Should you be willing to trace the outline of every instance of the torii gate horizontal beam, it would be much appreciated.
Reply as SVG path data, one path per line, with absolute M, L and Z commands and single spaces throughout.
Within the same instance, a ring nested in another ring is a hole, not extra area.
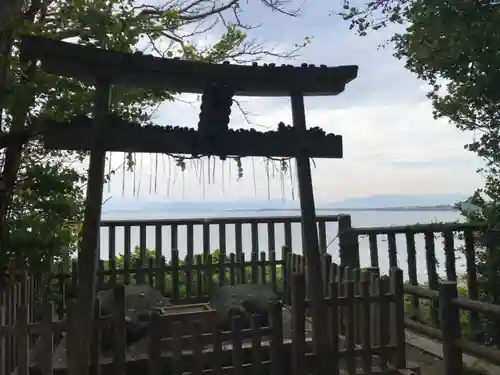
M 165 89 L 172 92 L 201 93 L 209 85 L 215 82 L 228 85 L 233 89 L 236 96 L 289 96 L 291 92 L 300 92 L 307 96 L 336 95 L 344 91 L 346 84 L 355 79 L 359 68 L 353 65 L 330 67 L 304 64 L 300 66 L 284 65 L 280 67 L 270 64 L 261 66 L 253 65 L 214 64 L 201 61 L 162 58 L 144 54 L 112 51 L 34 36 L 24 36 L 21 49 L 27 58 L 41 61 L 43 70 L 49 73 L 82 80 L 88 83 L 96 83 L 96 76 L 105 77 L 113 84 L 156 89 Z
M 157 153 L 187 154 L 192 155 L 285 157 L 295 157 L 299 152 L 306 151 L 311 158 L 342 158 L 342 136 L 331 134 L 325 134 L 320 128 L 312 128 L 304 132 L 288 127 L 264 133 L 253 130 L 224 131 L 213 133 L 207 133 L 188 128 L 174 127 L 148 126 L 142 127 L 136 124 L 123 120 L 116 116 L 109 116 L 109 120 L 101 131 L 101 144 L 104 149 L 111 151 Z M 43 137 L 44 145 L 47 149 L 74 150 L 88 151 L 94 147 L 95 140 L 91 131 L 93 120 L 83 115 L 68 123 L 49 120 L 44 120 L 40 126 Z

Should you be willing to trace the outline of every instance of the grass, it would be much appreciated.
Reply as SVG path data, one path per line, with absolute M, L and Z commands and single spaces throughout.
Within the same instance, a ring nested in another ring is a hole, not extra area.
M 418 311 L 414 311 L 413 304 L 413 296 L 405 293 L 405 312 L 407 317 L 417 318 L 415 319 L 423 324 L 433 326 L 437 325 L 432 316 L 432 308 L 433 304 L 431 300 L 422 298 L 418 298 Z M 470 323 L 469 312 L 461 309 L 460 314 L 460 320 L 461 324 L 462 332 L 467 332 L 470 328 Z M 468 293 L 467 288 L 459 286 L 457 289 L 458 295 L 464 297 L 468 297 Z M 423 288 L 427 288 L 429 287 L 425 284 L 419 286 Z M 408 285 L 408 282 L 404 283 Z

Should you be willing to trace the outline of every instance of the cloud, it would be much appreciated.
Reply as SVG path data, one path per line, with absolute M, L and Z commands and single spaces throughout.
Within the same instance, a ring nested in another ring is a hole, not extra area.
M 312 172 L 315 193 L 318 201 L 333 201 L 351 197 L 382 194 L 470 193 L 484 182 L 475 170 L 481 166 L 479 159 L 462 148 L 473 136 L 459 131 L 446 120 L 433 120 L 431 103 L 425 96 L 428 87 L 403 68 L 404 63 L 393 58 L 390 46 L 384 49 L 378 47 L 391 36 L 391 30 L 361 38 L 349 31 L 346 24 L 333 17 L 328 17 L 326 9 L 317 4 L 305 8 L 303 16 L 293 19 L 283 17 L 271 12 L 261 12 L 249 5 L 245 9 L 249 22 L 262 23 L 264 27 L 252 31 L 250 36 L 270 45 L 277 45 L 284 50 L 308 35 L 314 37 L 313 42 L 294 63 L 299 64 L 304 61 L 316 64 L 359 64 L 359 77 L 347 87 L 345 92 L 336 97 L 306 98 L 308 126 L 320 126 L 327 131 L 343 135 L 344 158 L 340 160 L 316 160 Z M 123 173 L 118 170 L 110 185 L 105 187 L 105 194 L 114 196 L 138 194 L 140 199 L 207 199 L 276 198 L 298 196 L 294 162 L 291 174 L 282 179 L 277 171 L 263 160 L 247 158 L 243 161 L 244 178 L 237 182 L 235 162 L 207 161 L 187 162 L 187 169 L 183 174 L 167 156 L 137 155 L 138 165 L 134 173 Z M 236 106 L 232 108 L 231 127 L 240 128 L 255 127 L 258 131 L 276 127 L 279 121 L 292 123 L 289 98 L 238 98 L 243 109 L 250 113 L 251 124 L 246 123 L 245 118 Z M 179 102 L 164 104 L 155 116 L 158 123 L 196 127 L 198 119 L 199 103 L 196 95 L 182 95 Z M 123 155 L 113 154 L 112 165 L 117 168 L 123 160 Z M 212 43 L 218 35 L 207 35 L 204 43 Z
M 316 160 L 312 173 L 317 200 L 329 201 L 362 195 L 404 193 L 409 194 L 459 192 L 469 193 L 481 184 L 481 179 L 474 171 L 480 166 L 477 158 L 463 149 L 463 145 L 471 140 L 470 135 L 459 132 L 449 123 L 432 119 L 430 102 L 412 103 L 394 101 L 389 104 L 333 109 L 316 107 L 306 112 L 309 125 L 320 126 L 327 131 L 343 135 L 344 145 L 344 160 Z M 267 183 L 267 168 L 264 160 L 247 158 L 243 162 L 244 178 L 236 183 L 236 163 L 228 161 L 198 161 L 195 168 L 194 163 L 188 162 L 186 171 L 182 173 L 167 156 L 138 155 L 134 189 L 134 173 L 125 173 L 125 195 L 139 194 L 140 199 L 152 196 L 175 199 L 233 199 L 259 197 L 281 198 L 283 194 L 288 199 L 297 194 L 296 178 L 288 175 L 282 180 L 279 173 L 270 168 L 271 181 Z M 252 120 L 272 128 L 280 121 L 291 123 L 291 113 L 285 99 L 272 100 L 251 99 L 242 105 L 253 114 Z M 170 103 L 162 108 L 158 117 L 164 123 L 195 126 L 198 113 L 197 109 L 183 103 Z M 120 170 L 111 185 L 110 195 L 122 195 L 123 176 Z M 236 109 L 233 114 L 232 128 L 249 127 Z M 112 165 L 120 164 L 122 156 L 113 156 Z M 202 177 L 198 169 L 203 170 Z M 295 174 L 294 164 L 292 170 Z

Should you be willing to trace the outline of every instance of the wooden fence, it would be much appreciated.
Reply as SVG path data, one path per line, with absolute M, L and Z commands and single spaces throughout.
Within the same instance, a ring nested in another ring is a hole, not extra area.
M 252 317 L 252 330 L 243 330 L 239 319 L 234 317 L 232 331 L 220 331 L 216 324 L 214 310 L 208 310 L 180 315 L 164 315 L 152 314 L 150 323 L 153 327 L 145 340 L 143 351 L 139 353 L 126 345 L 125 299 L 123 286 L 118 284 L 114 286 L 115 310 L 111 316 L 101 316 L 97 303 L 95 331 L 93 337 L 91 368 L 92 374 L 119 374 L 145 372 L 152 375 L 166 372 L 178 375 L 214 373 L 251 374 L 285 374 L 303 375 L 315 373 L 319 363 L 328 368 L 329 374 L 402 374 L 401 370 L 407 368 L 404 350 L 402 272 L 397 269 L 391 270 L 390 277 L 380 277 L 376 268 L 366 272 L 339 267 L 325 260 L 323 269 L 328 273 L 328 297 L 324 300 L 329 312 L 325 327 L 331 333 L 328 361 L 319 361 L 314 352 L 314 342 L 311 338 L 310 323 L 306 313 L 310 305 L 306 291 L 304 262 L 300 257 L 288 255 L 295 268 L 287 277 L 291 281 L 290 296 L 291 308 L 285 308 L 279 303 L 272 308 L 269 327 L 261 327 L 256 317 Z M 29 319 L 30 306 L 22 303 L 16 308 L 16 321 L 0 326 L 0 341 L 15 339 L 16 345 L 8 347 L 16 352 L 18 375 L 26 375 L 34 365 L 42 375 L 67 373 L 71 375 L 77 373 L 79 337 L 75 337 L 75 301 L 69 299 L 65 318 L 59 319 L 54 313 L 53 304 L 49 302 L 38 306 L 39 321 L 33 322 Z M 100 350 L 100 338 L 110 325 L 113 333 L 112 355 Z M 30 335 L 39 338 L 35 350 L 30 350 L 28 343 Z M 55 345 L 63 333 L 61 344 Z
M 408 367 L 406 360 L 405 345 L 403 273 L 399 268 L 391 268 L 388 276 L 381 276 L 379 268 L 354 269 L 344 266 L 340 266 L 333 262 L 330 254 L 324 254 L 321 259 L 322 263 L 321 270 L 326 294 L 325 304 L 329 309 L 330 322 L 326 322 L 325 329 L 330 329 L 330 338 L 333 352 L 340 351 L 336 359 L 331 359 L 331 371 L 338 365 L 338 359 L 344 359 L 346 368 L 352 372 L 356 366 L 355 357 L 361 357 L 360 367 L 366 372 L 376 363 L 383 369 L 388 368 L 388 363 L 392 363 L 393 368 L 403 369 Z M 305 258 L 297 254 L 288 253 L 287 262 L 288 277 L 295 279 L 290 282 L 291 288 L 290 305 L 302 325 L 302 316 L 307 316 L 306 311 L 309 299 L 307 281 L 307 268 Z M 339 337 L 344 343 L 344 350 L 339 349 Z M 379 359 L 374 362 L 374 356 Z
M 212 278 L 221 283 L 225 279 L 232 283 L 242 283 L 246 281 L 272 284 L 280 291 L 286 290 L 285 281 L 282 276 L 285 256 L 282 249 L 292 250 L 298 238 L 294 238 L 294 226 L 300 226 L 301 220 L 299 216 L 266 217 L 138 220 L 106 220 L 101 222 L 101 238 L 105 238 L 101 254 L 104 259 L 99 262 L 98 279 L 98 289 L 110 288 L 118 282 L 128 284 L 138 282 L 147 282 L 161 290 L 176 303 L 190 303 L 206 301 L 208 297 Z M 53 268 L 53 294 L 60 297 L 56 304 L 56 309 L 61 317 L 64 313 L 65 309 L 64 301 L 75 287 L 78 264 L 67 258 Z M 333 223 L 341 232 L 350 227 L 350 217 L 346 215 L 321 215 L 317 217 L 318 235 L 320 247 L 325 253 L 330 238 L 334 238 L 335 233 L 328 237 L 328 231 Z M 194 238 L 198 235 L 202 237 L 201 243 L 197 244 Z M 343 257 L 351 257 L 353 253 L 348 251 Z M 218 256 L 214 258 L 213 253 L 217 247 Z
M 138 221 L 104 221 L 102 225 L 107 234 L 108 259 L 101 261 L 98 274 L 99 288 L 108 288 L 124 283 L 147 282 L 163 292 L 177 303 L 205 302 L 210 292 L 211 280 L 215 282 L 244 283 L 269 283 L 283 294 L 284 301 L 291 305 L 291 275 L 296 272 L 306 272 L 302 258 L 292 254 L 295 230 L 291 225 L 300 225 L 300 217 L 232 218 Z M 475 334 L 482 327 L 483 316 L 500 321 L 500 316 L 493 312 L 499 306 L 480 303 L 469 305 L 465 301 L 478 301 L 480 288 L 476 269 L 477 235 L 484 227 L 480 225 L 450 223 L 372 228 L 351 228 L 349 215 L 334 216 L 318 216 L 318 235 L 322 252 L 326 253 L 331 236 L 327 235 L 330 223 L 337 223 L 341 263 L 350 268 L 331 266 L 331 255 L 323 255 L 327 292 L 330 272 L 337 272 L 336 280 L 346 280 L 342 273 L 350 273 L 356 293 L 360 296 L 363 272 L 354 270 L 366 265 L 370 274 L 378 272 L 381 257 L 386 257 L 391 268 L 399 266 L 405 252 L 408 272 L 404 290 L 407 297 L 405 327 L 433 338 L 443 338 L 445 328 L 440 320 L 440 310 L 443 306 L 438 297 L 440 285 L 437 269 L 436 254 L 439 248 L 435 238 L 443 238 L 445 278 L 453 282 L 457 280 L 456 255 L 463 253 L 466 267 L 465 284 L 468 298 L 459 297 L 456 304 L 464 321 L 463 311 L 467 311 L 467 332 L 462 327 L 461 342 Z M 61 296 L 55 303 L 57 318 L 63 321 L 76 279 L 77 262 L 66 262 L 55 271 L 52 285 L 54 294 Z M 1 297 L 2 319 L 8 325 L 13 322 L 21 297 Z M 418 236 L 423 238 L 427 276 L 425 280 L 418 279 L 417 265 L 418 247 L 414 239 Z M 483 346 L 469 339 L 468 344 L 477 345 L 472 350 L 465 344 L 464 351 L 492 362 L 497 353 L 484 346 L 489 354 L 483 351 Z M 368 236 L 369 264 L 360 263 L 360 243 L 363 236 Z M 220 257 L 212 257 L 215 227 Z M 361 322 L 356 327 L 356 344 L 362 344 Z M 196 245 L 194 233 L 201 229 L 202 245 Z M 405 236 L 405 249 L 397 245 L 397 236 Z M 184 231 L 185 237 L 183 247 L 186 257 L 178 255 Z M 30 321 L 34 321 L 33 304 L 29 302 Z M 152 242 L 149 234 L 153 234 L 154 243 L 149 253 L 146 245 Z M 4 371 L 12 369 L 13 360 L 9 359 Z M 2 349 L 1 358 L 14 358 Z M 137 234 L 137 253 L 133 252 L 135 245 L 134 230 Z M 357 317 L 362 313 L 362 308 L 356 305 Z M 457 235 L 464 243 L 458 248 Z M 280 230 L 283 234 L 282 243 L 277 234 Z M 343 321 L 344 308 L 338 313 Z M 262 234 L 267 239 L 263 247 Z M 344 335 L 344 325 L 338 327 Z M 252 255 L 244 257 L 249 249 Z M 285 250 L 277 251 L 283 244 Z M 7 341 L 3 339 L 3 348 Z
M 147 258 L 147 248 L 154 249 L 154 259 L 159 260 L 163 255 L 169 262 L 172 250 L 185 250 L 185 255 L 189 258 L 194 258 L 195 253 L 202 254 L 204 259 L 217 248 L 222 256 L 234 252 L 237 260 L 243 254 L 257 254 L 265 249 L 269 259 L 270 254 L 283 246 L 287 246 L 293 252 L 296 245 L 301 247 L 302 243 L 300 238 L 295 238 L 294 233 L 302 233 L 293 229 L 294 225 L 300 227 L 301 220 L 300 216 L 278 216 L 274 217 L 244 217 L 188 219 L 134 220 L 102 220 L 101 225 L 101 238 L 108 238 L 102 244 L 108 251 L 101 250 L 101 255 L 113 262 L 119 253 L 123 255 L 123 262 L 126 268 L 131 268 L 134 256 L 133 251 L 137 246 L 140 258 Z M 351 226 L 350 215 L 317 215 L 317 221 L 319 245 L 322 252 L 326 252 L 329 242 L 338 232 L 343 233 Z M 336 232 L 328 234 L 328 229 L 334 223 Z M 340 253 L 340 257 L 350 257 L 353 253 L 345 254 Z M 201 236 L 200 244 L 194 240 Z M 301 253 L 301 248 L 295 251 Z
M 389 277 L 380 278 L 368 272 L 357 273 L 361 275 L 361 282 L 357 283 L 350 277 L 348 269 L 344 274 L 346 278 L 341 282 L 332 280 L 329 284 L 329 291 L 324 302 L 329 312 L 325 327 L 329 334 L 330 341 L 329 356 L 325 363 L 329 374 L 338 374 L 340 369 L 352 374 L 392 373 L 396 370 L 408 369 L 405 350 L 404 320 L 402 282 L 402 273 L 397 269 L 392 269 Z M 320 365 L 312 353 L 303 353 L 304 332 L 301 328 L 306 326 L 307 307 L 311 306 L 307 298 L 305 277 L 304 273 L 292 273 L 291 306 L 295 319 L 294 323 L 298 328 L 294 330 L 292 341 L 292 374 L 298 375 L 316 373 L 313 363 Z
M 242 252 L 238 258 L 233 252 L 225 257 L 219 254 L 216 258 L 209 254 L 195 254 L 191 257 L 187 256 L 182 261 L 177 250 L 171 250 L 171 261 L 167 263 L 163 255 L 159 261 L 153 257 L 133 259 L 134 266 L 126 269 L 124 264 L 119 265 L 115 262 L 100 260 L 97 275 L 97 286 L 99 290 L 108 289 L 122 283 L 126 285 L 138 283 L 146 283 L 159 290 L 175 304 L 186 304 L 208 302 L 211 290 L 214 285 L 229 284 L 233 285 L 250 283 L 271 285 L 276 292 L 282 293 L 287 289 L 285 275 L 286 260 L 291 250 L 284 245 L 281 250 L 281 259 L 276 261 L 276 252 L 270 251 L 268 260 L 265 252 L 253 253 L 248 261 Z M 60 272 L 52 275 L 52 294 L 57 296 L 56 310 L 61 318 L 65 312 L 65 301 L 72 296 L 77 284 L 78 266 L 77 260 L 73 260 L 70 273 Z
M 480 224 L 475 225 L 464 223 L 445 223 L 443 224 L 424 224 L 405 226 L 397 226 L 366 228 L 353 228 L 349 231 L 359 239 L 362 236 L 369 236 L 370 266 L 379 268 L 379 246 L 381 237 L 387 240 L 387 255 L 381 254 L 388 257 L 390 267 L 398 267 L 402 253 L 406 252 L 408 275 L 408 283 L 405 287 L 405 291 L 410 295 L 410 315 L 413 320 L 423 323 L 440 326 L 438 303 L 433 302 L 429 308 L 429 314 L 423 322 L 418 296 L 413 294 L 413 286 L 421 286 L 425 284 L 430 290 L 438 291 L 440 277 L 437 271 L 438 263 L 436 259 L 436 240 L 438 236 L 442 238 L 445 262 L 445 280 L 457 282 L 457 267 L 456 263 L 457 255 L 464 254 L 465 262 L 465 284 L 468 296 L 472 300 L 479 300 L 479 287 L 476 262 L 477 251 L 476 247 L 477 233 L 486 227 Z M 417 250 L 415 238 L 418 234 L 424 237 L 425 257 L 425 267 L 427 275 L 427 280 L 418 280 L 417 263 Z M 470 316 L 470 330 L 475 333 L 480 323 L 477 314 L 472 312 Z M 396 242 L 396 235 L 405 235 L 406 249 L 398 249 Z M 457 236 L 463 237 L 463 245 L 460 249 L 456 245 Z
M 37 318 L 34 306 L 40 300 L 43 289 L 40 277 L 31 276 L 13 284 L 0 291 L 0 326 L 10 326 L 14 325 L 18 318 L 19 309 L 23 309 L 25 305 L 30 307 L 25 311 L 26 319 L 30 322 L 35 322 Z M 0 336 L 0 375 L 5 375 L 10 374 L 15 370 L 18 359 L 16 349 L 16 341 L 14 336 L 6 337 Z M 34 337 L 29 337 L 27 343 L 31 346 L 34 342 Z

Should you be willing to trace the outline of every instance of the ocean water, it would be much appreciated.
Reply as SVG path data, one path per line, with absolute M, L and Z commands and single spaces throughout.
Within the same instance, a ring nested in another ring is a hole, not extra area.
M 318 216 L 327 215 L 350 214 L 353 227 L 365 227 L 421 224 L 435 222 L 449 222 L 459 220 L 460 216 L 456 211 L 353 211 L 349 212 L 329 211 L 318 211 Z M 193 212 L 157 212 L 149 210 L 148 212 L 138 211 L 104 212 L 102 220 L 146 220 L 157 219 L 253 217 L 298 216 L 299 211 L 269 211 L 257 210 L 232 212 L 228 211 Z M 427 278 L 425 262 L 425 252 L 423 235 L 416 235 L 417 269 L 419 281 L 425 282 Z M 334 260 L 339 260 L 339 252 L 336 223 L 326 223 L 328 251 L 332 256 Z M 407 261 L 406 244 L 404 235 L 397 235 L 398 263 L 407 277 Z M 388 250 L 385 236 L 379 236 L 378 242 L 379 250 L 379 262 L 382 273 L 388 271 Z M 292 252 L 302 253 L 301 245 L 302 241 L 300 224 L 295 222 L 292 226 Z M 368 238 L 360 237 L 360 258 L 362 267 L 370 265 Z M 163 254 L 169 261 L 171 246 L 170 227 L 164 226 L 162 230 L 162 244 Z M 100 247 L 101 259 L 108 259 L 109 242 L 108 228 L 101 228 Z M 178 248 L 181 258 L 186 254 L 187 235 L 186 226 L 178 226 Z M 284 225 L 276 224 L 275 229 L 275 246 L 278 259 L 281 255 L 279 250 L 284 244 Z M 249 257 L 251 250 L 251 238 L 250 225 L 244 225 L 242 229 L 243 251 Z M 233 252 L 235 248 L 234 225 L 227 225 L 225 240 L 227 253 Z M 124 254 L 124 228 L 118 226 L 115 233 L 115 253 Z M 436 257 L 439 265 L 438 272 L 444 275 L 444 253 L 441 239 L 436 239 Z M 259 225 L 259 251 L 268 251 L 267 229 L 266 225 Z M 202 253 L 202 225 L 194 227 L 194 244 L 195 254 Z M 220 240 L 217 225 L 210 225 L 210 243 L 213 250 L 219 248 Z M 155 248 L 155 228 L 151 226 L 146 228 L 146 246 L 150 249 Z M 131 234 L 131 250 L 139 244 L 139 227 L 132 227 Z M 457 250 L 457 272 L 464 272 L 465 262 L 459 251 Z M 455 241 L 457 248 L 461 245 L 459 241 Z

